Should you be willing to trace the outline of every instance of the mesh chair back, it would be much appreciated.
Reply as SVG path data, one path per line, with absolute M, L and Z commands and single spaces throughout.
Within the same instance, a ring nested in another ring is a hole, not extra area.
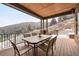
M 16 45 L 17 44 L 15 44 L 10 40 L 9 40 L 11 43 L 14 49 L 15 56 L 17 54 L 19 57 L 20 55 L 20 53 Z
M 54 30 L 52 33 L 52 34 L 57 35 L 58 35 L 58 30 Z
M 30 37 L 32 35 L 30 34 L 24 34 L 24 37 Z
M 32 33 L 32 37 L 33 36 L 37 35 L 37 33 Z
M 53 48 L 53 44 L 56 42 L 57 36 L 53 38 L 52 37 L 48 44 L 46 55 L 48 55 L 49 50 L 51 47 L 52 46 Z

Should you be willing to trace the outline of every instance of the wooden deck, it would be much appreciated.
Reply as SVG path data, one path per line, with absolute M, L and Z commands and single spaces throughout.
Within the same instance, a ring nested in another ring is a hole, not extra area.
M 76 45 L 75 39 L 70 39 L 68 35 L 59 35 L 56 42 L 56 50 L 54 47 L 54 56 L 79 56 L 79 47 L 77 43 Z M 13 49 L 11 48 L 6 50 L 0 51 L 0 55 L 3 56 L 13 56 Z M 40 56 L 44 56 L 45 55 L 43 51 L 39 49 L 39 53 L 38 51 L 39 55 Z M 31 50 L 29 54 L 26 55 L 29 56 L 27 55 L 31 56 L 32 55 L 32 51 Z M 51 56 L 51 52 L 49 55 Z
M 54 55 L 61 56 L 78 56 L 79 54 L 79 46 L 76 44 L 75 39 L 71 39 L 67 36 L 63 36 L 61 37 L 63 38 L 59 37 L 56 43 L 57 44 L 56 47 L 57 45 L 56 50 Z

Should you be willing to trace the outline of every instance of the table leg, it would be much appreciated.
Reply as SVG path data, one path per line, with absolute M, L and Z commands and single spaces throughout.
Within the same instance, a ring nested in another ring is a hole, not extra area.
M 38 47 L 37 49 L 36 44 L 34 44 L 33 51 L 33 56 L 39 55 L 38 54 Z
M 52 56 L 54 52 L 53 49 L 53 42 L 52 44 Z

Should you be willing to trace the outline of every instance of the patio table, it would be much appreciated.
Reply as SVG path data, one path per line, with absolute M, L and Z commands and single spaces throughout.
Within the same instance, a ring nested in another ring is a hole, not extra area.
M 24 38 L 22 39 L 28 43 L 28 44 L 32 44 L 33 46 L 33 54 L 34 56 L 38 55 L 38 48 L 37 47 L 41 44 L 47 42 L 45 41 L 49 41 L 47 39 L 51 37 L 53 37 L 53 38 L 57 36 L 55 35 L 41 35 L 41 37 L 38 36 L 40 35 L 35 35 L 37 36 L 26 37 L 28 38 Z

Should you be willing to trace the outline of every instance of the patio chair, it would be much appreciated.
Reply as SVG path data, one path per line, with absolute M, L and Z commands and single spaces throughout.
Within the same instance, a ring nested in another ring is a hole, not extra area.
M 33 36 L 37 35 L 37 33 L 32 33 L 32 37 Z
M 77 45 L 79 46 L 79 35 L 75 35 L 75 36 L 74 40 Z
M 23 34 L 24 38 L 29 37 L 32 35 L 28 33 L 25 34 Z M 22 39 L 23 40 L 25 45 L 27 44 L 25 43 L 27 43 L 29 47 L 29 44 Z
M 44 43 L 39 46 L 39 48 L 43 50 L 46 54 L 47 57 L 49 52 L 49 51 L 51 48 L 52 46 L 52 56 L 53 54 L 53 45 L 55 42 L 57 38 L 57 35 L 55 38 L 51 38 L 48 43 L 48 45 Z
M 58 30 L 54 30 L 52 33 L 52 30 L 50 35 L 57 35 L 58 37 Z M 56 39 L 54 43 L 55 49 L 56 51 Z M 46 42 L 47 44 L 49 43 L 47 42 Z
M 53 31 L 52 32 L 53 35 L 58 35 L 58 30 L 55 30 Z
M 23 45 L 25 46 L 19 46 L 21 47 L 16 46 L 15 42 L 14 44 L 11 40 L 9 40 L 11 43 L 13 47 L 14 51 L 14 55 L 16 56 L 16 55 L 20 56 L 24 54 L 25 53 L 30 52 L 28 51 L 32 49 L 32 47 L 27 46 Z
M 32 35 L 27 33 L 22 35 L 25 37 L 30 37 Z
M 54 30 L 52 33 L 53 35 L 57 35 L 58 37 L 58 30 Z M 56 51 L 56 39 L 54 43 L 55 49 Z

